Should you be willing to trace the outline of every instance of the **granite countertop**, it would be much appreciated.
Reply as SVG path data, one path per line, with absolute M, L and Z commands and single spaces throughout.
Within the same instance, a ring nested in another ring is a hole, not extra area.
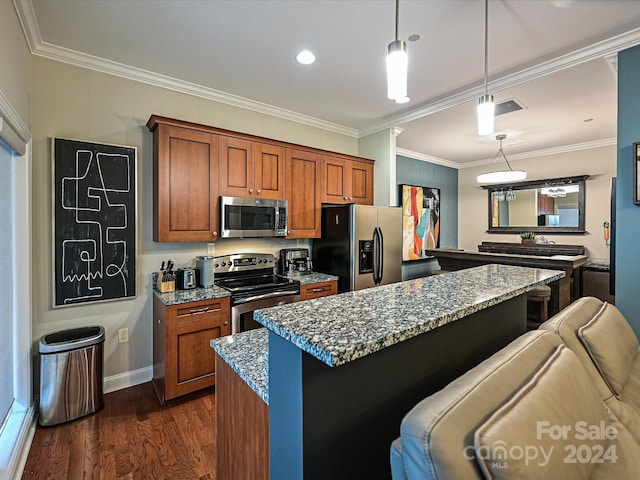
M 303 275 L 297 274 L 286 274 L 281 276 L 299 281 L 301 285 L 306 285 L 311 284 L 332 281 L 340 279 L 338 276 L 323 273 L 315 272 L 311 272 Z
M 268 348 L 268 332 L 266 328 L 260 328 L 218 338 L 211 340 L 210 345 L 218 354 L 250 387 L 265 403 L 269 404 L 268 389 L 268 370 L 267 366 Z
M 224 297 L 228 297 L 232 294 L 230 292 L 220 287 L 215 286 L 208 288 L 202 288 L 200 287 L 188 290 L 176 290 L 172 292 L 163 293 L 154 288 L 153 289 L 155 296 L 159 298 L 166 306 L 211 299 Z
M 489 307 L 523 294 L 535 287 L 557 280 L 565 276 L 563 271 L 504 265 L 490 264 L 453 272 L 296 303 L 257 310 L 254 314 L 254 319 L 272 331 L 330 366 L 342 365 Z

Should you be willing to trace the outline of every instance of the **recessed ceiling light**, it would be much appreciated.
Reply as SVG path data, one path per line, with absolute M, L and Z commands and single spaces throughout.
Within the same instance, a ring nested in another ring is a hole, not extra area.
M 589 118 L 584 120 L 585 123 L 590 122 L 594 120 L 593 118 Z
M 311 52 L 307 50 L 304 50 L 297 54 L 296 59 L 298 62 L 305 65 L 314 63 L 316 59 L 315 55 Z
M 402 104 L 407 103 L 410 101 L 410 97 L 406 96 L 405 97 L 401 97 L 396 99 L 395 102 L 399 104 Z

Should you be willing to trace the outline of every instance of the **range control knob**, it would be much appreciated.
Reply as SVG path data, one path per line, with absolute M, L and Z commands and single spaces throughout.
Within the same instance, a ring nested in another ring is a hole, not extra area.
M 216 262 L 214 265 L 215 268 L 218 268 L 219 266 L 218 262 L 217 264 Z

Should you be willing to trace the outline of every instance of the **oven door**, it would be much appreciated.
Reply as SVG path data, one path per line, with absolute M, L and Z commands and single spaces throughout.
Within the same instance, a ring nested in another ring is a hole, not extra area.
M 299 293 L 293 294 L 290 292 L 272 292 L 247 298 L 241 300 L 242 303 L 236 303 L 231 307 L 232 334 L 238 333 L 244 331 L 263 327 L 253 319 L 253 312 L 257 309 L 297 302 L 301 299 Z

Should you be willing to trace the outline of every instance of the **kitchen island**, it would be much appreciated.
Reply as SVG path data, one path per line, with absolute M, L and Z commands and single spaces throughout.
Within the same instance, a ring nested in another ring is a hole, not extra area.
M 389 445 L 398 435 L 401 418 L 419 400 L 436 391 L 526 331 L 526 292 L 534 287 L 555 281 L 564 276 L 564 272 L 502 265 L 488 265 L 470 269 L 256 311 L 253 318 L 268 328 L 268 361 L 264 355 L 263 368 L 268 369 L 267 391 L 269 422 L 270 479 L 355 478 L 389 478 Z M 226 462 L 224 455 L 234 454 L 220 444 L 218 462 Z M 218 353 L 223 352 L 218 345 L 227 340 L 219 339 L 211 343 Z M 245 462 L 251 461 L 245 449 Z

